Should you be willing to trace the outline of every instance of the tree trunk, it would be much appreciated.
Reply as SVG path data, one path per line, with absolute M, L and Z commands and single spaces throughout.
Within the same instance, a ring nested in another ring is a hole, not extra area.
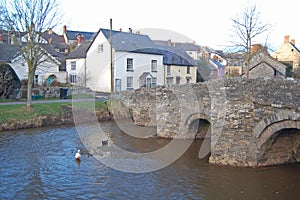
M 33 75 L 30 73 L 28 73 L 28 77 L 27 88 L 27 101 L 26 106 L 28 110 L 31 110 L 32 108 L 32 89 L 33 79 Z

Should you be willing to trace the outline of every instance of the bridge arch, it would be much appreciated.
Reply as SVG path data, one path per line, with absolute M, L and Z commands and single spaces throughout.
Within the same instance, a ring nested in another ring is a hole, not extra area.
M 194 132 L 196 131 L 196 134 L 194 134 L 194 138 L 198 139 L 202 139 L 208 136 L 210 137 L 211 125 L 211 119 L 206 114 L 202 113 L 193 113 L 195 114 L 190 115 L 185 122 L 185 126 L 186 130 Z
M 274 165 L 288 163 L 300 162 L 300 121 L 299 114 L 295 113 L 288 111 L 290 112 L 274 114 L 264 119 L 260 125 L 265 124 L 265 128 L 260 132 L 255 135 L 257 137 L 258 159 L 258 165 L 261 166 L 270 165 Z
M 284 110 L 277 113 L 275 113 L 267 117 L 266 117 L 257 124 L 253 131 L 254 135 L 257 139 L 257 145 L 259 149 L 260 149 L 263 144 L 275 133 L 281 130 L 286 129 L 300 129 L 300 114 L 293 111 L 290 111 Z

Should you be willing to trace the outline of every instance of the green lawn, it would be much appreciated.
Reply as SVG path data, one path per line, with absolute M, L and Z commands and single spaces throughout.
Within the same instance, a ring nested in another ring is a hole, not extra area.
M 11 120 L 15 120 L 17 121 L 32 118 L 34 118 L 38 116 L 56 116 L 61 114 L 64 112 L 71 112 L 72 104 L 73 103 L 66 103 L 56 102 L 54 103 L 41 103 L 33 104 L 33 108 L 29 112 L 26 108 L 26 105 L 22 104 L 21 106 L 20 104 L 14 105 L 0 105 L 0 122 L 10 121 Z M 105 102 L 100 102 L 96 101 L 94 106 L 92 102 L 80 102 L 80 108 L 88 108 L 86 109 L 93 107 L 97 110 L 105 111 L 107 106 L 103 103 Z M 65 109 L 65 108 L 69 108 L 70 109 Z

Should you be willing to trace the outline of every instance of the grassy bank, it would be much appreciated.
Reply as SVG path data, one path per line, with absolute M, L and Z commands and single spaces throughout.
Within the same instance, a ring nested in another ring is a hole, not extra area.
M 25 105 L 23 104 L 5 105 L 0 105 L 0 123 L 14 122 L 18 122 L 19 123 L 23 121 L 34 120 L 40 117 L 59 117 L 65 115 L 71 115 L 72 113 L 72 103 L 64 102 L 52 102 L 50 103 L 39 103 L 33 104 L 33 108 L 29 111 L 27 110 Z M 96 101 L 98 102 L 81 102 L 77 105 L 81 107 L 79 108 L 95 108 L 96 111 L 105 112 L 107 112 L 107 108 L 104 102 Z

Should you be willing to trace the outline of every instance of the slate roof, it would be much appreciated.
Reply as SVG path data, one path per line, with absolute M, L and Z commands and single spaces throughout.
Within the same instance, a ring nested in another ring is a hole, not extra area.
M 135 34 L 127 32 L 112 31 L 113 40 L 112 38 L 113 48 L 117 51 L 121 51 L 134 52 L 137 50 L 154 47 L 154 43 L 150 38 L 149 36 L 140 34 Z M 101 29 L 101 31 L 107 39 L 109 42 L 110 36 L 110 30 L 106 29 Z
M 296 49 L 297 52 L 300 53 L 300 51 L 294 44 L 290 42 L 291 46 Z
M 163 55 L 163 64 L 167 65 L 190 66 L 195 66 L 196 64 L 194 61 L 182 48 L 164 45 L 157 44 L 152 41 L 148 35 L 138 34 L 131 33 L 127 32 L 112 31 L 112 37 L 113 48 L 117 51 L 123 51 L 130 52 L 143 53 L 148 54 Z M 110 30 L 106 29 L 99 29 L 104 35 L 109 42 L 110 36 Z
M 183 43 L 175 42 L 171 42 L 171 45 L 174 46 L 179 47 L 185 50 L 186 51 L 200 51 L 200 46 L 192 43 Z M 169 42 L 168 41 L 158 40 L 154 40 L 155 43 L 161 45 L 169 45 Z
M 52 44 L 60 44 L 65 43 L 64 37 L 61 35 L 59 35 L 52 31 L 52 33 L 50 33 L 47 31 L 43 33 L 42 37 L 49 42 L 49 39 L 52 38 Z
M 77 36 L 80 35 L 84 35 L 86 41 L 87 40 L 92 40 L 95 34 L 94 32 L 89 32 L 79 31 L 75 31 L 67 30 L 66 33 L 65 33 L 69 41 L 70 40 L 77 40 Z
M 209 59 L 219 68 L 224 68 L 224 66 L 219 62 L 213 59 Z
M 0 43 L 0 61 L 5 62 L 9 62 L 17 55 L 19 51 L 17 47 L 12 45 L 9 45 L 5 43 Z
M 84 42 L 82 43 L 78 46 L 71 52 L 69 54 L 67 57 L 67 59 L 85 58 L 86 58 L 88 48 L 90 47 L 91 42 Z

